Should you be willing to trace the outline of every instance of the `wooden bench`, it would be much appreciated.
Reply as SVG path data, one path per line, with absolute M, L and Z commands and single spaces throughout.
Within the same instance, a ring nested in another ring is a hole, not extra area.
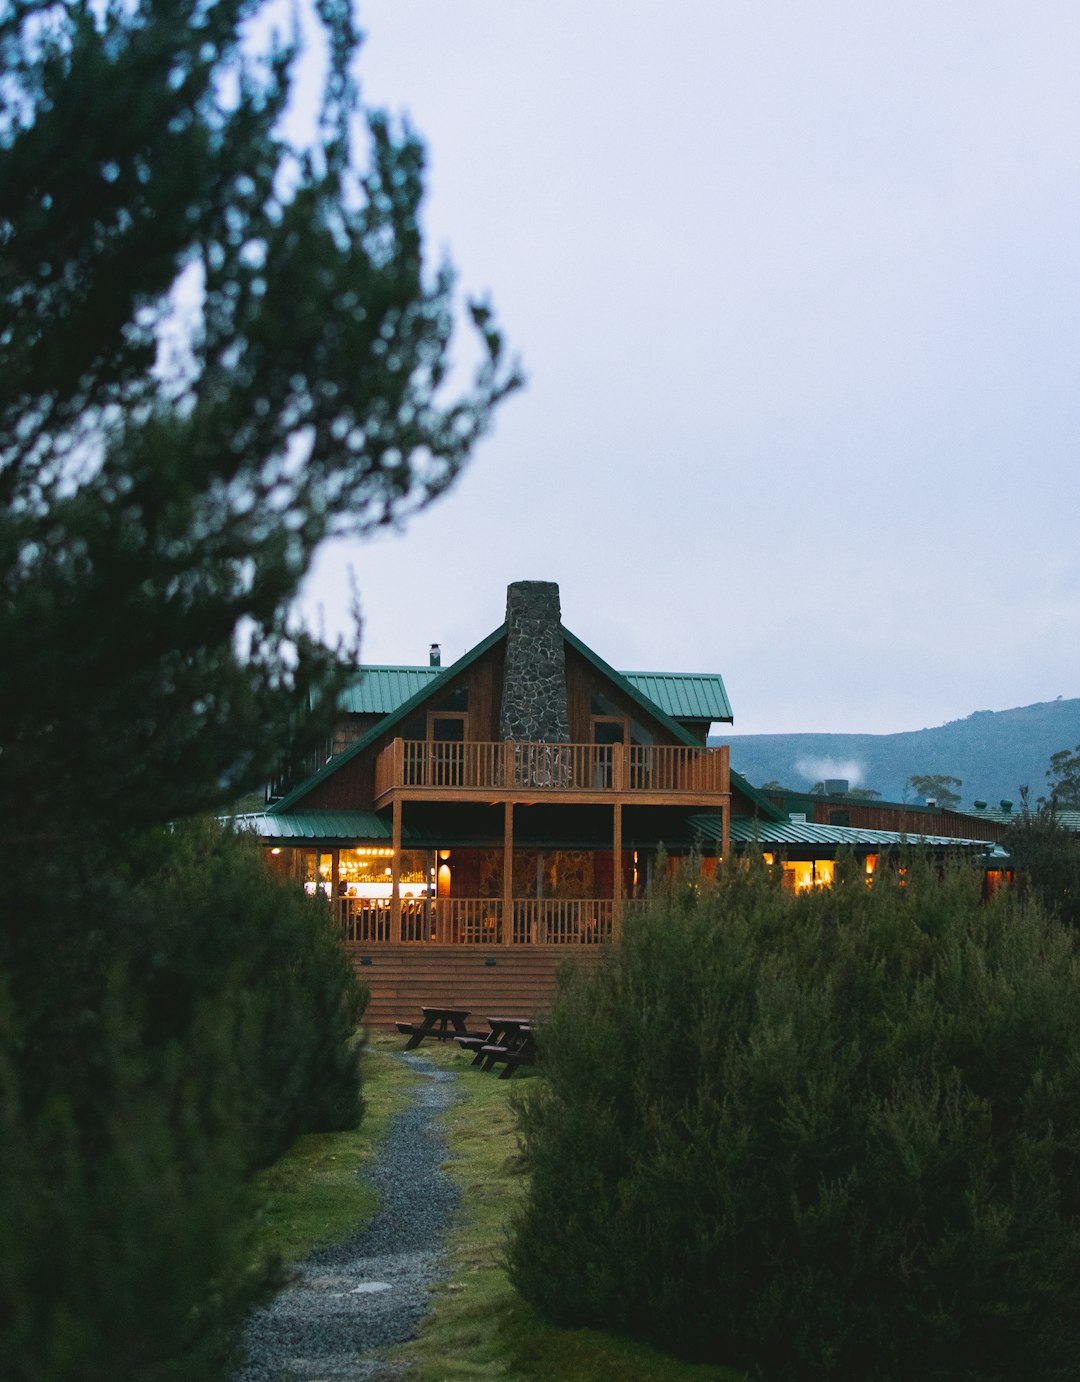
M 425 1039 L 430 1037 L 442 1041 L 474 1035 L 466 1028 L 465 1022 L 469 1014 L 468 1010 L 452 1008 L 440 1008 L 424 1006 L 421 1010 L 423 1015 L 423 1021 L 420 1025 L 401 1021 L 395 1023 L 399 1033 L 408 1037 L 406 1050 L 412 1050 Z
M 495 1044 L 486 1044 L 481 1046 L 473 1063 L 483 1060 L 483 1070 L 490 1071 L 499 1063 L 504 1067 L 499 1074 L 500 1079 L 510 1078 L 520 1065 L 534 1065 L 536 1060 L 535 1045 L 530 1038 L 515 1046 Z
M 481 1064 L 483 1057 L 483 1047 L 489 1042 L 489 1036 L 469 1036 L 463 1037 L 459 1036 L 455 1038 L 460 1048 L 473 1053 L 474 1057 L 472 1062 L 474 1066 Z

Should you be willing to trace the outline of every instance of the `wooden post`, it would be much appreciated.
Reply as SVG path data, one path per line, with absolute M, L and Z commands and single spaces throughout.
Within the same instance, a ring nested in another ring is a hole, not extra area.
M 616 801 L 614 808 L 613 837 L 614 869 L 613 904 L 613 916 L 612 935 L 614 941 L 621 936 L 622 916 L 622 802 Z
M 721 805 L 722 817 L 722 830 L 721 843 L 722 859 L 727 860 L 730 854 L 731 843 L 730 838 L 731 800 L 730 769 L 730 746 L 726 744 L 721 746 L 719 755 L 720 763 L 720 790 L 723 794 L 723 800 Z
M 513 741 L 507 740 L 503 742 L 502 759 L 502 787 L 506 790 L 510 790 L 514 784 L 514 748 Z
M 343 929 L 347 907 L 341 895 L 340 888 L 340 852 L 339 848 L 333 848 L 331 853 L 332 899 L 332 913 L 339 928 Z
M 513 803 L 510 799 L 504 803 L 504 842 L 502 908 L 502 943 L 509 946 L 513 941 Z
M 396 945 L 401 943 L 401 905 L 399 888 L 401 847 L 402 807 L 400 796 L 393 798 L 391 880 L 390 943 Z

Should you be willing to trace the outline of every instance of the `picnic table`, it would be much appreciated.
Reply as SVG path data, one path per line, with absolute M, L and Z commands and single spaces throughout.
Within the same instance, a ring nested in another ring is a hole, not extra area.
M 489 1031 L 486 1037 L 468 1036 L 456 1038 L 460 1047 L 474 1052 L 473 1064 L 489 1071 L 497 1065 L 503 1065 L 498 1078 L 505 1079 L 511 1077 L 520 1064 L 535 1064 L 536 1050 L 530 1019 L 526 1017 L 488 1017 Z
M 471 1036 L 465 1024 L 470 1010 L 451 1008 L 429 1007 L 424 1006 L 421 1010 L 423 1019 L 419 1025 L 400 1021 L 396 1023 L 398 1032 L 409 1037 L 405 1050 L 415 1049 L 427 1036 L 442 1041 L 458 1038 L 467 1038 Z

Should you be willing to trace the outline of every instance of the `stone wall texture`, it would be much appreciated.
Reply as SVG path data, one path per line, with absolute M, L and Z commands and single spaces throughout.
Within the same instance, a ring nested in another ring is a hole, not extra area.
M 570 739 L 566 684 L 564 645 L 561 630 L 561 613 L 558 584 L 551 582 L 525 581 L 511 584 L 507 591 L 506 621 L 508 628 L 499 736 L 503 739 L 538 742 L 567 743 Z

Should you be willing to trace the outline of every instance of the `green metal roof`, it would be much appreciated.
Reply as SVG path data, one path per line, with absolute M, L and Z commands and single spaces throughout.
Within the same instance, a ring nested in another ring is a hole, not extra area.
M 637 672 L 627 672 L 622 674 L 635 688 L 674 719 L 680 720 L 721 721 L 733 722 L 733 712 L 720 674 Z
M 1009 857 L 1001 847 L 982 840 L 937 836 L 905 836 L 900 832 L 825 825 L 808 822 L 772 821 L 736 816 L 731 821 L 731 840 L 734 845 L 785 846 L 815 846 L 880 850 L 908 844 L 944 849 L 956 848 L 975 850 L 1005 863 Z M 309 841 L 336 844 L 348 842 L 384 843 L 392 839 L 391 822 L 374 812 L 360 810 L 340 811 L 316 810 L 275 814 L 268 812 L 241 815 L 231 818 L 235 827 L 267 839 L 296 845 Z M 722 819 L 719 813 L 692 813 L 679 820 L 643 822 L 629 833 L 642 843 L 660 838 L 671 848 L 686 848 L 695 840 L 719 845 L 722 838 Z M 403 830 L 404 843 L 443 846 L 490 843 L 475 828 L 455 831 L 448 822 L 440 826 L 429 820 Z M 610 838 L 604 831 L 586 831 L 583 839 L 572 831 L 564 837 L 556 821 L 549 826 L 538 824 L 528 842 L 550 846 L 610 848 Z
M 1006 826 L 1024 823 L 1025 815 L 1022 809 L 1011 809 L 1007 811 L 999 807 L 988 807 L 983 809 L 967 808 L 958 809 L 958 813 L 982 821 L 989 821 Z M 1058 808 L 1055 813 L 1056 824 L 1062 830 L 1072 833 L 1080 833 L 1080 810 L 1069 808 Z
M 945 849 L 952 848 L 975 849 L 985 853 L 993 849 L 992 843 L 985 840 L 934 835 L 926 835 L 848 826 L 837 826 L 787 820 L 773 821 L 734 816 L 731 823 L 731 838 L 733 843 L 771 845 L 821 845 L 872 848 L 896 847 L 904 843 Z M 719 838 L 711 833 L 717 829 L 718 818 L 713 816 L 693 817 L 695 823 L 700 822 L 703 838 Z
M 438 666 L 364 666 L 359 669 L 359 675 L 340 697 L 339 706 L 344 713 L 385 715 L 391 713 L 448 670 Z
M 243 814 L 230 818 L 237 829 L 257 834 L 264 839 L 279 839 L 285 841 L 331 841 L 358 840 L 384 842 L 392 839 L 392 825 L 374 812 L 359 810 L 340 811 L 313 810 L 292 813 L 276 814 L 267 812 Z
M 733 721 L 733 715 L 722 678 L 719 674 L 639 672 L 618 673 L 653 705 L 674 720 Z M 339 703 L 342 712 L 360 714 L 390 714 L 449 670 L 442 666 L 361 666 L 355 680 L 343 693 Z

